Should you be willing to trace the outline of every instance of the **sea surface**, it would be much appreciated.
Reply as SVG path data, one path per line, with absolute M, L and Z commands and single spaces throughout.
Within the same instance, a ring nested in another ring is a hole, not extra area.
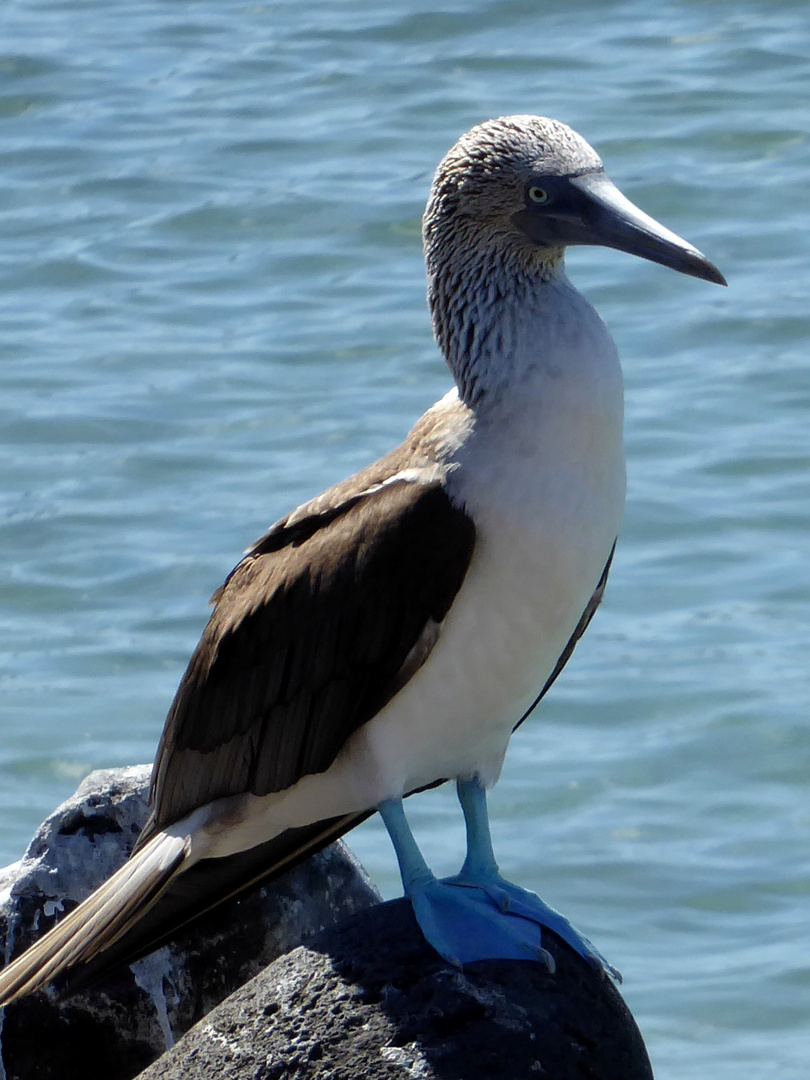
M 322 0 L 245 3 L 232 0 L 7 0 L 0 15 L 0 865 L 20 857 L 35 826 L 93 768 L 151 761 L 170 699 L 207 617 L 207 600 L 246 546 L 280 514 L 388 449 L 450 384 L 426 314 L 419 220 L 435 163 L 461 132 L 490 115 L 532 111 L 564 119 L 595 145 L 624 193 L 713 258 L 729 278 L 727 291 L 607 249 L 575 250 L 568 272 L 609 323 L 625 363 L 629 505 L 605 603 L 554 691 L 516 737 L 490 807 L 502 869 L 567 914 L 625 974 L 624 993 L 645 1035 L 658 1080 L 806 1080 L 810 1072 L 810 167 L 810 9 L 800 0 L 463 0 Z M 463 844 L 459 812 L 449 788 L 411 800 L 408 811 L 430 860 L 443 873 L 457 869 Z M 387 896 L 400 890 L 392 852 L 379 823 L 368 822 L 350 840 Z

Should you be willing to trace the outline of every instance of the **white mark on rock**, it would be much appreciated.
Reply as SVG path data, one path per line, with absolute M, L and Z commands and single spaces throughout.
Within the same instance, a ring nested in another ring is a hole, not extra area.
M 401 1069 L 406 1070 L 405 1075 L 416 1080 L 427 1080 L 434 1075 L 427 1060 L 413 1042 L 403 1047 L 388 1046 L 380 1049 L 381 1056 L 387 1061 Z
M 171 973 L 170 952 L 167 946 L 158 950 L 146 958 L 130 965 L 137 986 L 142 989 L 153 1003 L 160 1028 L 162 1032 L 167 1050 L 174 1046 L 175 1041 L 169 1018 L 168 1007 L 164 988 L 165 980 L 171 981 Z

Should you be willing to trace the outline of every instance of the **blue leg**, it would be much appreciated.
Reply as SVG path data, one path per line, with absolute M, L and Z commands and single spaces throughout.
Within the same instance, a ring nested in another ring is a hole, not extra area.
M 437 880 L 426 864 L 406 820 L 401 800 L 388 800 L 378 807 L 396 851 L 405 893 L 411 901 L 417 921 L 426 939 L 445 959 L 458 966 L 478 960 L 502 958 L 541 961 L 553 972 L 553 960 L 541 943 L 541 927 L 545 926 L 553 930 L 598 969 L 620 978 L 587 940 L 577 933 L 565 918 L 546 905 L 534 894 L 505 881 L 499 873 L 492 849 L 484 790 L 475 780 L 458 782 L 458 792 L 465 818 L 468 850 L 461 872 L 452 878 Z
M 566 942 L 595 968 L 621 982 L 621 974 L 607 962 L 589 940 L 579 933 L 565 917 L 542 901 L 537 895 L 506 880 L 500 875 L 492 847 L 486 801 L 486 792 L 477 779 L 459 780 L 457 786 L 459 799 L 464 815 L 467 834 L 467 854 L 460 873 L 446 881 L 460 887 L 473 888 L 484 892 L 505 916 L 524 921 L 527 927 L 531 924 L 550 929 Z
M 465 883 L 461 888 L 454 880 L 438 881 L 426 864 L 406 820 L 401 799 L 384 801 L 378 807 L 394 846 L 399 864 L 405 894 L 410 900 L 418 923 L 428 943 L 449 962 L 457 966 L 483 959 L 510 958 L 534 960 L 553 964 L 550 955 L 540 946 L 540 930 L 537 925 L 522 918 L 505 917 L 485 890 Z

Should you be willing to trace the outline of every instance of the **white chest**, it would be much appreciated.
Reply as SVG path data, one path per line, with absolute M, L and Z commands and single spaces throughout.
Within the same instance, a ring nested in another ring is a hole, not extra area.
M 380 762 L 397 762 L 406 788 L 442 776 L 477 771 L 496 779 L 511 729 L 545 683 L 596 588 L 617 535 L 624 507 L 625 473 L 622 440 L 623 395 L 620 367 L 610 335 L 588 304 L 567 285 L 553 312 L 512 332 L 513 353 L 509 379 L 494 371 L 491 398 L 485 393 L 476 406 L 474 423 L 447 461 L 447 486 L 454 499 L 465 506 L 476 524 L 476 545 L 471 565 L 430 659 L 405 688 L 368 727 L 369 749 Z

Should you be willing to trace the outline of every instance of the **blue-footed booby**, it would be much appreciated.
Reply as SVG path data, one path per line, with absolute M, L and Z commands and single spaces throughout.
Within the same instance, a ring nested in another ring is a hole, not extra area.
M 551 961 L 542 944 L 542 928 L 549 926 L 600 971 L 616 974 L 590 943 L 536 896 L 501 878 L 490 843 L 485 791 L 497 781 L 510 738 L 566 663 L 602 596 L 624 507 L 623 392 L 618 355 L 604 323 L 565 275 L 563 255 L 568 244 L 606 245 L 721 285 L 724 277 L 701 253 L 633 206 L 608 179 L 596 152 L 564 123 L 520 114 L 481 123 L 459 139 L 438 166 L 423 219 L 429 304 L 435 336 L 453 375 L 454 388 L 420 418 L 402 445 L 362 471 L 296 509 L 253 545 L 213 597 L 214 609 L 169 710 L 152 774 L 152 813 L 127 864 L 0 974 L 0 1004 L 37 989 L 69 968 L 79 977 L 136 959 L 164 942 L 196 915 L 323 847 L 378 809 L 393 840 L 406 892 L 426 939 L 456 965 L 496 956 Z M 467 854 L 458 876 L 438 881 L 427 867 L 405 820 L 402 797 L 449 780 L 455 781 L 467 829 Z

